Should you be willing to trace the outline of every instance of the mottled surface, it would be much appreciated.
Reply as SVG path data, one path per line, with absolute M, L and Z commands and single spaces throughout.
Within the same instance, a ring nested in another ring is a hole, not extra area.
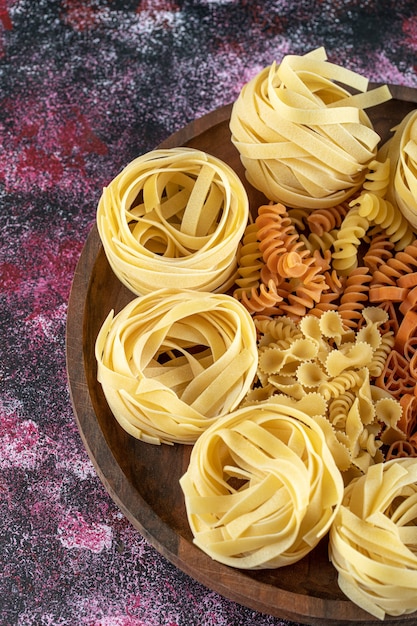
M 92 223 L 101 189 L 130 159 L 150 149 L 187 122 L 233 100 L 244 83 L 266 65 L 288 53 L 302 53 L 324 44 L 331 60 L 361 72 L 372 80 L 416 86 L 417 16 L 413 1 L 300 0 L 294 3 L 285 1 L 169 0 L 0 0 L 0 288 L 1 294 L 0 379 L 0 625 L 177 626 L 278 626 L 288 622 L 251 611 L 228 601 L 185 576 L 163 558 L 132 527 L 105 492 L 85 452 L 77 430 L 68 393 L 65 364 L 65 327 L 69 290 L 76 263 Z

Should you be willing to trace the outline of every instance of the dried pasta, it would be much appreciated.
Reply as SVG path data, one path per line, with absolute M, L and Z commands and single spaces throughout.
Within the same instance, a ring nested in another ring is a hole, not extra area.
M 226 291 L 233 284 L 236 272 L 236 255 L 239 243 L 247 224 L 249 211 L 247 193 L 237 174 L 224 162 L 203 152 L 189 148 L 175 148 L 166 150 L 155 150 L 141 156 L 131 162 L 104 189 L 97 208 L 97 228 L 110 265 L 117 276 L 134 294 L 140 295 L 178 283 L 185 288 L 203 291 Z
M 260 283 L 260 274 L 263 264 L 263 258 L 259 246 L 257 233 L 258 229 L 255 223 L 247 224 L 242 240 L 242 244 L 238 252 L 238 267 L 236 281 L 237 288 L 233 295 L 239 299 L 243 292 L 250 293 L 252 289 L 258 288 Z
M 368 248 L 363 257 L 363 263 L 373 274 L 393 256 L 394 243 L 388 238 L 386 234 L 378 229 L 375 233 L 370 235 L 370 231 L 368 231 L 367 236 L 370 239 Z
M 385 362 L 395 342 L 392 330 L 384 331 L 388 313 L 378 307 L 362 307 L 361 314 L 363 321 L 355 330 L 346 325 L 340 312 L 333 310 L 323 311 L 321 316 L 308 315 L 296 322 L 284 316 L 274 319 L 255 319 L 258 335 L 258 369 L 257 373 L 258 391 L 245 398 L 245 406 L 258 399 L 275 398 L 280 402 L 305 402 L 320 397 L 322 401 L 322 410 L 313 417 L 323 430 L 327 443 L 347 483 L 358 473 L 364 473 L 369 465 L 383 460 L 382 446 L 401 436 L 399 423 L 402 413 L 398 395 L 393 396 L 388 389 L 375 386 L 385 371 Z
M 351 202 L 351 206 L 357 206 L 359 216 L 368 220 L 370 224 L 376 224 L 386 231 L 388 238 L 394 243 L 397 250 L 402 250 L 414 240 L 415 236 L 411 227 L 397 206 L 375 193 L 367 192 L 362 192 L 356 199 Z
M 349 274 L 346 280 L 343 293 L 341 296 L 338 311 L 342 318 L 344 323 L 347 327 L 356 329 L 361 319 L 362 311 L 368 302 L 369 284 L 372 278 L 367 267 L 358 267 Z
M 308 252 L 301 241 L 284 205 L 279 203 L 274 205 L 272 204 L 259 207 L 257 216 L 255 221 L 259 243 L 259 248 L 262 253 L 264 262 L 272 274 L 276 275 L 278 284 L 286 277 L 282 260 L 283 255 L 292 255 L 297 261 L 294 265 L 294 270 L 301 266 L 302 273 L 304 269 L 302 262 Z
M 367 81 L 360 76 L 328 62 L 323 47 L 302 56 L 286 55 L 279 66 L 275 63 L 265 68 L 243 88 L 233 106 L 230 123 L 232 140 L 239 152 L 249 182 L 264 193 L 268 199 L 285 204 L 290 207 L 317 208 L 332 206 L 343 201 L 362 185 L 370 162 L 375 158 L 379 139 L 364 109 L 389 100 L 391 96 L 386 86 L 366 93 Z M 353 97 L 341 84 L 363 92 Z
M 306 219 L 311 232 L 319 236 L 340 228 L 344 218 L 350 210 L 349 202 L 346 201 L 335 206 L 331 206 L 326 208 L 313 210 Z
M 347 275 L 358 266 L 358 249 L 369 227 L 369 221 L 366 216 L 361 216 L 355 200 L 349 211 L 343 221 L 333 245 L 334 250 L 332 255 L 333 259 L 333 266 L 341 275 Z
M 239 302 L 229 295 L 199 292 L 191 290 L 162 289 L 142 297 L 135 298 L 115 316 L 111 312 L 101 328 L 96 341 L 96 356 L 98 367 L 98 378 L 112 412 L 123 428 L 133 436 L 150 443 L 193 443 L 204 430 L 220 416 L 235 409 L 251 387 L 257 366 L 257 348 L 255 327 L 249 314 Z
M 375 159 L 370 162 L 368 168 L 363 185 L 363 189 L 384 198 L 387 192 L 390 182 L 390 159 L 387 158 L 383 161 L 379 161 Z
M 274 308 L 278 313 L 280 308 L 276 308 L 282 302 L 282 297 L 277 290 L 276 283 L 272 279 L 266 284 L 260 283 L 259 287 L 253 286 L 250 291 L 244 290 L 235 295 L 251 314 L 269 313 L 267 312 L 274 313 Z
M 353 480 L 345 489 L 343 502 L 330 529 L 329 550 L 330 559 L 338 572 L 338 584 L 347 597 L 370 614 L 382 620 L 386 615 L 397 616 L 409 614 L 417 610 L 417 596 L 415 592 L 417 585 L 417 461 L 413 458 L 397 458 L 390 461 L 371 466 L 365 475 Z
M 272 400 L 242 408 L 219 420 L 201 435 L 192 450 L 189 466 L 180 481 L 184 495 L 188 519 L 194 538 L 194 543 L 213 559 L 230 566 L 245 569 L 276 568 L 296 562 L 312 550 L 329 529 L 340 504 L 343 494 L 343 481 L 325 441 L 322 430 L 310 415 L 292 406 Z
M 417 149 L 415 138 L 415 134 L 417 117 L 417 111 L 413 110 L 403 118 L 402 122 L 395 128 L 394 136 L 379 150 L 381 158 L 389 158 L 391 162 L 390 181 L 387 193 L 387 198 L 392 202 L 396 204 L 415 232 L 417 228 L 417 179 L 416 175 Z

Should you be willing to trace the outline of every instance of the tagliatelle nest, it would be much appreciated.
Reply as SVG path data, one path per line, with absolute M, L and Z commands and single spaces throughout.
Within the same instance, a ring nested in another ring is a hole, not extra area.
M 236 173 L 224 162 L 199 150 L 183 148 L 151 151 L 132 161 L 105 187 L 97 208 L 97 227 L 108 260 L 116 276 L 136 295 L 142 295 L 159 288 L 175 286 L 202 291 L 227 291 L 234 279 L 236 271 L 236 253 L 248 219 L 249 205 L 245 189 Z
M 214 559 L 230 566 L 245 569 L 273 568 L 288 565 L 299 560 L 314 548 L 329 529 L 340 504 L 343 494 L 343 481 L 325 441 L 322 430 L 312 417 L 298 409 L 271 400 L 268 402 L 242 408 L 219 420 L 203 433 L 193 448 L 188 469 L 180 481 L 184 494 L 188 518 L 196 545 Z
M 388 158 L 391 164 L 390 181 L 387 196 L 390 201 L 396 204 L 415 232 L 417 232 L 417 111 L 413 110 L 408 114 L 396 128 L 393 136 L 380 150 L 381 158 Z
M 328 62 L 323 47 L 302 56 L 290 55 L 284 57 L 280 65 L 273 64 L 262 71 L 244 86 L 233 107 L 230 124 L 233 142 L 240 154 L 249 182 L 264 193 L 269 200 L 283 203 L 289 207 L 320 208 L 333 206 L 344 201 L 363 184 L 368 165 L 375 156 L 380 138 L 363 109 L 385 102 L 391 98 L 390 90 L 385 86 L 366 92 L 368 81 L 356 73 Z M 342 87 L 340 83 L 361 93 L 354 95 Z
M 250 388 L 256 372 L 257 362 L 256 334 L 252 319 L 244 307 L 232 296 L 186 290 L 162 289 L 133 300 L 115 316 L 111 312 L 101 328 L 96 341 L 96 356 L 98 368 L 98 377 L 110 408 L 122 427 L 134 437 L 153 444 L 168 443 L 192 444 L 205 429 L 220 416 L 228 413 L 236 407 Z
M 402 458 L 371 466 L 365 475 L 352 481 L 345 490 L 343 502 L 336 516 L 330 532 L 330 557 L 339 574 L 338 579 L 339 587 L 353 602 L 381 620 L 388 614 L 394 616 L 409 614 L 417 610 L 417 458 Z

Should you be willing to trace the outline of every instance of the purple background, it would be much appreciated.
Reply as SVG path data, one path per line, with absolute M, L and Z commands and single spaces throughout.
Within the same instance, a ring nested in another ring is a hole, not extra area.
M 151 0 L 0 0 L 0 525 L 0 625 L 177 626 L 278 626 L 289 622 L 260 614 L 228 601 L 187 577 L 164 559 L 130 525 L 104 490 L 80 441 L 69 397 L 65 364 L 65 329 L 68 297 L 74 269 L 94 218 L 101 189 L 134 157 L 149 150 L 192 119 L 234 100 L 243 84 L 264 67 L 288 53 L 302 54 L 324 44 L 330 60 L 355 70 L 373 80 L 416 87 L 417 13 L 415 1 L 302 0 L 298 1 Z

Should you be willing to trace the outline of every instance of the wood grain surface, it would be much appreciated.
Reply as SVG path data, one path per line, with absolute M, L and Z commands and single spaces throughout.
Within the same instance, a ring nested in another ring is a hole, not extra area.
M 380 622 L 346 599 L 338 588 L 336 571 L 328 561 L 326 540 L 322 541 L 309 555 L 296 564 L 281 569 L 250 572 L 234 570 L 212 560 L 193 545 L 182 495 L 178 480 L 186 470 L 191 449 L 187 446 L 155 446 L 135 440 L 120 427 L 108 408 L 101 387 L 97 382 L 94 346 L 97 334 L 110 309 L 118 312 L 133 296 L 117 279 L 110 268 L 99 239 L 97 228 L 93 227 L 85 245 L 75 272 L 69 303 L 67 326 L 67 368 L 72 403 L 79 430 L 85 446 L 100 478 L 108 492 L 134 526 L 172 563 L 195 579 L 229 599 L 261 612 L 311 625 L 331 624 L 335 626 L 349 624 L 374 625 Z M 167 139 L 161 147 L 189 146 L 201 149 L 226 161 L 240 176 L 246 187 L 253 211 L 265 201 L 264 197 L 246 183 L 238 154 L 230 140 L 229 123 L 231 104 L 193 122 Z M 367 111 L 383 141 L 389 138 L 391 129 L 411 110 L 416 108 L 417 92 L 411 88 L 392 86 L 393 101 Z M 399 618 L 386 617 L 385 624 L 417 625 L 417 613 Z

